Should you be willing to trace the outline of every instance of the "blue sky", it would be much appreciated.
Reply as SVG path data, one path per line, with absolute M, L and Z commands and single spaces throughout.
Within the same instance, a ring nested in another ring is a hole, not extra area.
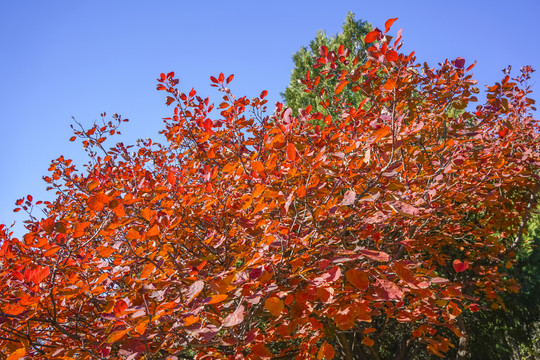
M 175 71 L 182 89 L 196 88 L 200 94 L 218 98 L 215 90 L 209 87 L 209 76 L 221 73 L 236 75 L 231 87 L 237 95 L 255 96 L 265 89 L 269 91 L 270 104 L 280 99 L 279 93 L 287 86 L 292 68 L 291 55 L 313 38 L 318 30 L 325 30 L 329 35 L 338 32 L 348 11 L 382 29 L 387 18 L 399 17 L 392 31 L 403 28 L 404 52 L 415 51 L 419 60 L 434 65 L 447 58 L 465 57 L 468 64 L 479 61 L 473 73 L 482 86 L 502 79 L 501 69 L 511 64 L 515 70 L 526 64 L 540 71 L 540 0 L 491 1 L 485 0 L 349 1 L 188 1 L 30 1 L 0 1 L 0 104 L 2 111 L 0 119 L 0 223 L 10 224 L 16 220 L 15 234 L 20 235 L 25 214 L 12 212 L 16 198 L 31 194 L 35 199 L 52 200 L 55 194 L 45 192 L 45 184 L 42 180 L 52 159 L 64 154 L 79 164 L 85 164 L 85 156 L 78 143 L 69 143 L 71 116 L 89 126 L 102 112 L 117 113 L 131 120 L 123 130 L 122 142 L 129 144 L 137 139 L 149 137 L 160 141 L 161 118 L 168 116 L 170 111 L 165 105 L 163 92 L 156 92 L 156 79 L 161 72 Z M 539 76 L 536 72 L 532 82 L 538 82 Z

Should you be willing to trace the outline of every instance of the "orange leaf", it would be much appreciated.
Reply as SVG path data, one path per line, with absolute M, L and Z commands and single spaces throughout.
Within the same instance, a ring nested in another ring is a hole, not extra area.
M 348 80 L 342 80 L 337 86 L 334 91 L 334 94 L 338 95 L 349 82 Z
M 371 143 L 376 143 L 384 137 L 390 133 L 390 128 L 389 126 L 385 126 L 373 132 L 372 137 Z
M 106 341 L 107 343 L 111 344 L 117 341 L 126 335 L 129 330 L 130 329 L 125 329 L 123 330 L 116 331 L 109 335 L 109 336 Z
M 325 341 L 322 346 L 321 346 L 317 355 L 317 359 L 321 360 L 323 358 L 327 360 L 334 359 L 335 355 L 335 351 L 333 346 Z
M 146 233 L 146 236 L 149 237 L 155 236 L 159 235 L 159 227 L 157 225 L 153 225 Z
M 119 205 L 115 207 L 114 206 L 113 211 L 118 218 L 126 217 L 127 216 L 124 209 L 123 205 Z
M 102 211 L 105 205 L 109 204 L 109 200 L 108 196 L 102 193 L 100 193 L 90 197 L 87 202 L 89 208 L 97 212 Z
M 24 358 L 27 353 L 27 352 L 26 348 L 19 348 L 14 352 L 9 355 L 6 359 L 7 360 L 20 360 Z
M 367 346 L 372 346 L 374 345 L 374 341 L 373 340 L 369 338 L 364 336 L 362 342 L 364 344 Z
M 389 78 L 384 85 L 384 89 L 388 90 L 386 91 L 391 91 L 395 89 L 396 85 L 396 81 L 395 78 Z
M 393 23 L 397 20 L 398 20 L 398 18 L 394 18 L 392 19 L 388 19 L 385 23 L 385 33 L 387 33 L 390 29 Z
M 373 260 L 380 261 L 389 261 L 390 257 L 387 253 L 379 251 L 371 250 L 360 250 L 359 252 L 363 255 Z
M 140 322 L 139 322 L 137 326 L 136 325 L 135 330 L 138 334 L 142 335 L 145 333 L 147 326 L 149 322 L 149 320 L 145 320 Z
M 228 295 L 224 294 L 220 294 L 218 295 L 213 295 L 209 297 L 210 300 L 206 303 L 209 304 L 215 304 L 223 301 L 228 298 Z
M 61 249 L 61 247 L 57 246 L 53 246 L 53 247 L 46 251 L 43 255 L 45 257 L 49 257 L 53 255 Z
M 150 221 L 154 213 L 150 208 L 143 208 L 145 209 L 141 210 L 140 214 L 145 220 Z
M 296 149 L 294 145 L 295 144 L 289 143 L 287 146 L 287 151 L 286 149 L 288 159 L 293 162 L 295 161 L 296 157 Z
M 138 231 L 133 228 L 130 228 L 126 235 L 126 239 L 131 240 L 137 240 L 141 238 L 141 236 Z
M 110 274 L 106 272 L 102 274 L 101 274 L 97 280 L 96 280 L 94 284 L 97 285 L 98 285 L 108 278 Z
M 75 238 L 81 237 L 84 236 L 85 232 L 85 230 L 90 224 L 90 222 L 78 222 L 75 227 L 75 230 L 72 236 Z
M 263 164 L 259 161 L 253 161 L 252 164 L 252 169 L 260 173 L 264 172 L 265 169 Z
M 184 319 L 184 326 L 189 326 L 194 324 L 198 322 L 199 320 L 199 316 L 195 316 L 191 315 L 185 318 Z
M 50 271 L 49 267 L 47 266 L 43 267 L 39 267 L 35 269 L 31 280 L 35 285 L 39 284 L 49 275 Z
M 268 204 L 264 202 L 259 202 L 255 207 L 252 213 L 252 215 L 256 214 L 261 211 L 267 207 L 268 207 Z
M 140 275 L 140 279 L 145 279 L 155 270 L 155 266 L 151 263 L 147 263 L 143 268 Z
M 15 316 L 20 314 L 26 310 L 26 307 L 20 306 L 16 304 L 7 304 L 2 307 L 2 312 L 8 315 L 12 315 Z
M 369 284 L 369 276 L 367 272 L 357 269 L 351 269 L 347 270 L 345 275 L 347 280 L 355 287 L 361 290 L 365 290 L 368 288 Z
M 414 277 L 413 273 L 410 269 L 406 267 L 400 262 L 395 262 L 394 267 L 394 269 L 399 278 L 409 284 L 414 284 L 418 283 L 417 279 Z
M 260 343 L 257 343 L 253 345 L 252 344 L 250 354 L 256 356 L 257 359 L 269 359 L 273 358 L 273 356 L 269 349 L 264 345 Z
M 278 317 L 280 315 L 284 308 L 284 304 L 282 300 L 277 297 L 274 296 L 267 299 L 266 300 L 264 305 L 267 310 L 274 316 Z

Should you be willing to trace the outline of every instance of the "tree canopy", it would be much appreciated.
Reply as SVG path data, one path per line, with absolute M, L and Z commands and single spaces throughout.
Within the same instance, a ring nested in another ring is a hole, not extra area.
M 328 110 L 321 105 L 320 101 L 316 95 L 305 93 L 305 86 L 302 82 L 307 72 L 311 72 L 311 77 L 316 78 L 319 74 L 321 68 L 313 67 L 317 62 L 317 58 L 320 61 L 326 61 L 325 57 L 321 59 L 320 48 L 325 47 L 333 56 L 337 56 L 341 44 L 350 53 L 346 54 L 346 58 L 353 59 L 358 56 L 358 61 L 363 62 L 366 60 L 366 45 L 364 41 L 365 35 L 373 29 L 372 25 L 366 21 L 356 20 L 354 13 L 349 12 L 342 27 L 342 32 L 329 37 L 323 31 L 319 31 L 316 35 L 315 39 L 310 42 L 309 47 L 302 47 L 292 57 L 294 65 L 290 78 L 290 83 L 282 95 L 286 106 L 292 108 L 294 116 L 298 114 L 298 110 L 310 106 L 315 110 L 324 114 L 328 114 Z M 342 92 L 342 97 L 346 98 L 348 102 L 357 107 L 362 98 L 347 89 Z M 333 78 L 320 77 L 323 84 L 334 87 L 337 80 Z M 345 63 L 341 64 L 351 71 L 357 66 L 351 63 L 348 67 Z
M 279 102 L 272 114 L 266 114 L 266 90 L 254 99 L 235 96 L 229 88 L 233 75 L 210 77 L 211 85 L 221 91 L 221 100 L 215 105 L 194 90 L 183 94 L 173 72 L 160 75 L 157 89 L 164 92 L 172 115 L 164 120 L 164 145 L 148 139 L 130 147 L 121 143 L 108 147 L 106 138 L 116 136 L 124 119 L 119 115 L 88 128 L 74 128 L 74 140 L 80 139 L 90 158 L 83 172 L 63 156 L 52 162 L 46 182 L 58 195 L 54 202 L 41 204 L 28 195 L 17 203 L 20 209 L 30 212 L 34 206 L 44 206 L 44 218 L 29 217 L 25 236 L 15 239 L 4 225 L 0 230 L 0 357 L 11 360 L 27 357 L 39 359 L 284 359 L 383 358 L 389 349 L 384 338 L 397 327 L 406 330 L 392 348 L 394 358 L 406 359 L 422 351 L 442 357 L 453 349 L 466 352 L 468 333 L 463 314 L 504 307 L 503 294 L 519 291 L 510 270 L 517 265 L 516 248 L 524 241 L 526 224 L 537 204 L 540 144 L 538 122 L 530 115 L 533 104 L 527 82 L 533 69 L 525 66 L 515 78 L 508 75 L 487 90 L 486 102 L 471 109 L 479 91 L 463 58 L 446 61 L 435 68 L 418 64 L 414 55 L 400 53 L 401 30 L 391 39 L 390 28 L 396 19 L 389 19 L 383 28 L 368 32 L 363 41 L 369 45 L 364 63 L 345 45 L 333 52 L 322 45 L 317 60 L 319 75 L 307 74 L 302 80 L 308 93 L 317 93 L 325 112 L 308 105 L 296 116 Z M 360 104 L 350 102 L 347 92 L 362 95 Z M 451 108 L 464 111 L 449 114 Z

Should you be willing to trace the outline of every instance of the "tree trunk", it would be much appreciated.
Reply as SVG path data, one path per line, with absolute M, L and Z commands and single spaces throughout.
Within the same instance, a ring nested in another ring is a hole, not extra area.
M 460 314 L 457 318 L 457 324 L 459 329 L 462 334 L 462 335 L 459 340 L 458 351 L 457 350 L 456 360 L 463 360 L 468 359 L 468 336 L 466 328 L 462 318 Z

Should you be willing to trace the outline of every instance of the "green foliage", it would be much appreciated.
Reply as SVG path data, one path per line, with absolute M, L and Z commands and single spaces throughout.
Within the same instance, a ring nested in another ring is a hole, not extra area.
M 328 114 L 328 110 L 321 105 L 320 101 L 316 95 L 304 92 L 305 86 L 298 81 L 306 77 L 306 74 L 309 70 L 311 78 L 316 78 L 319 74 L 321 68 L 315 69 L 313 67 L 319 54 L 319 46 L 326 46 L 329 51 L 333 51 L 337 53 L 340 45 L 343 45 L 351 51 L 354 55 L 358 56 L 359 62 L 364 62 L 366 58 L 365 52 L 366 46 L 364 42 L 364 38 L 367 33 L 373 29 L 372 25 L 366 21 L 356 20 L 354 13 L 349 12 L 342 27 L 342 32 L 329 37 L 322 31 L 317 32 L 315 39 L 310 42 L 309 47 L 301 47 L 299 51 L 292 56 L 294 66 L 290 78 L 290 83 L 285 92 L 281 94 L 287 107 L 290 107 L 297 116 L 299 108 L 305 108 L 310 105 L 313 107 L 314 111 L 324 114 Z M 343 97 L 353 105 L 358 106 L 362 99 L 358 93 L 353 93 L 348 89 L 344 89 L 343 93 Z M 334 89 L 338 81 L 336 78 L 328 79 L 321 77 L 321 84 L 328 89 Z M 354 65 L 349 64 L 351 71 Z
M 517 251 L 518 266 L 508 271 L 520 284 L 520 293 L 512 294 L 506 294 L 504 298 L 506 309 L 500 309 L 493 311 L 484 311 L 469 315 L 467 319 L 467 326 L 471 335 L 470 344 L 471 358 L 496 359 L 536 359 L 540 352 L 540 334 L 538 330 L 540 319 L 540 214 L 536 212 L 529 221 L 528 234 L 523 244 Z

